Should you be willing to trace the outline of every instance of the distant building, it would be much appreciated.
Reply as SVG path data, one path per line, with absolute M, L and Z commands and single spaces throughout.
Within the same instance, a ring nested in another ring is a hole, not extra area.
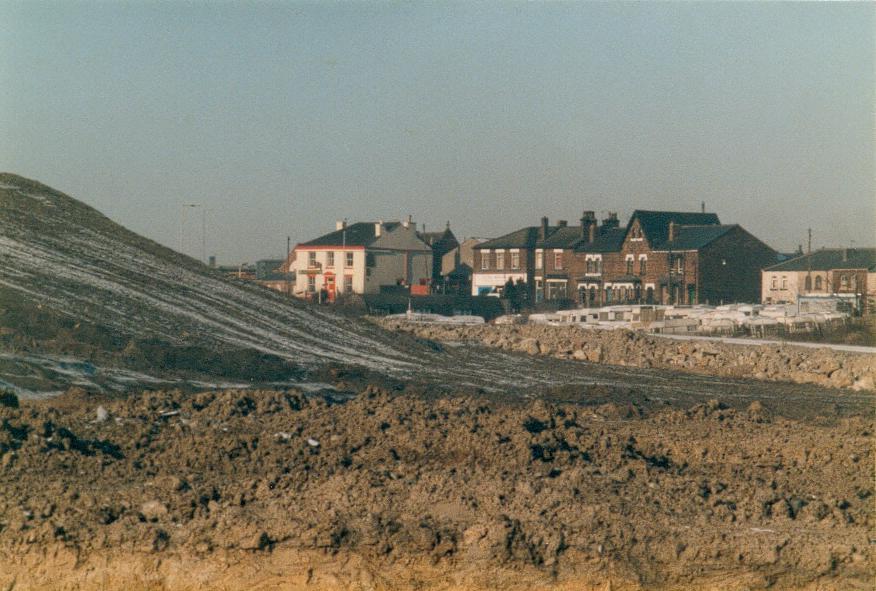
M 851 310 L 861 313 L 876 313 L 876 248 L 834 248 L 818 250 L 768 267 L 762 271 L 761 299 L 763 303 L 798 303 L 802 298 L 811 301 L 817 297 L 838 298 L 846 301 Z
M 524 228 L 475 247 L 473 294 L 501 288 L 508 279 L 526 281 L 534 302 L 551 301 L 581 306 L 596 306 L 629 303 L 679 304 L 753 302 L 760 296 L 760 269 L 777 261 L 775 251 L 738 225 L 722 225 L 715 213 L 635 210 L 625 227 L 621 227 L 616 214 L 611 213 L 598 225 L 594 212 L 585 210 L 578 226 L 570 226 L 563 219 L 553 226 L 543 217 L 540 225 Z
M 433 287 L 437 289 L 443 288 L 444 276 L 442 269 L 443 256 L 460 245 L 450 228 L 450 222 L 448 221 L 445 229 L 438 232 L 427 232 L 423 231 L 418 233 L 418 237 L 431 247 L 433 256 L 432 261 L 432 270 L 431 274 Z
M 440 273 L 443 279 L 443 291 L 450 293 L 470 293 L 474 263 L 474 247 L 487 241 L 483 238 L 468 238 L 447 253 L 442 257 Z
M 404 222 L 360 222 L 349 225 L 341 221 L 337 222 L 336 230 L 312 240 L 296 245 L 287 261 L 288 268 L 295 273 L 294 296 L 310 299 L 317 299 L 323 296 L 330 302 L 342 294 L 380 293 L 381 288 L 392 286 L 418 286 L 428 293 L 432 270 L 432 248 L 419 238 L 412 220 Z

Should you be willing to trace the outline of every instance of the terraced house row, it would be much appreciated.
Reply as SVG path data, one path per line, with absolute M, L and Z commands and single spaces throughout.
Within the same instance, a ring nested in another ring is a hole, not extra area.
M 552 226 L 545 216 L 539 225 L 526 227 L 475 246 L 472 295 L 501 292 L 508 280 L 525 286 L 532 301 L 572 301 L 585 307 L 627 303 L 680 304 L 747 302 L 757 301 L 761 294 L 761 270 L 777 262 L 776 251 L 738 225 L 723 225 L 715 213 L 635 210 L 625 226 L 621 226 L 617 215 L 612 213 L 599 223 L 593 211 L 584 211 L 578 225 L 570 225 L 562 219 Z

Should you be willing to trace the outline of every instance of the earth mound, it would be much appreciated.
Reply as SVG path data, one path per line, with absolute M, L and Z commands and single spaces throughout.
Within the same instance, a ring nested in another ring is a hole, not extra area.
M 868 589 L 874 565 L 869 536 L 873 529 L 872 417 L 850 416 L 803 422 L 773 415 L 758 403 L 737 411 L 714 400 L 682 409 L 645 411 L 630 405 L 579 406 L 538 401 L 514 404 L 464 397 L 429 400 L 368 387 L 343 405 L 295 391 L 148 392 L 122 400 L 105 400 L 76 390 L 50 401 L 21 401 L 7 395 L 0 409 L 0 587 L 31 588 L 219 589 L 223 588 L 404 589 L 848 589 Z

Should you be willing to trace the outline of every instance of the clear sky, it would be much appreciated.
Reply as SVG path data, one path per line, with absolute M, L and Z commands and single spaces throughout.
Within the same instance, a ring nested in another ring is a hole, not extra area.
M 458 237 L 499 235 L 547 216 L 575 222 L 583 209 L 619 211 L 623 221 L 636 208 L 698 210 L 702 201 L 726 223 L 738 223 L 779 250 L 794 249 L 813 228 L 815 246 L 876 244 L 876 188 L 874 184 L 874 4 L 791 3 L 376 3 L 0 2 L 0 169 L 34 178 L 85 201 L 135 231 L 176 248 L 182 202 L 201 202 L 208 206 L 208 251 L 226 263 L 281 256 L 288 234 L 295 243 L 334 229 L 335 219 L 399 219 L 407 214 L 437 230 L 449 219 Z M 200 225 L 188 215 L 186 250 L 200 256 Z

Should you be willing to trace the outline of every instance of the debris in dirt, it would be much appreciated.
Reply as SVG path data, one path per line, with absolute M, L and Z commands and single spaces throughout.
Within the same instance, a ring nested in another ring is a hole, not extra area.
M 307 441 L 306 439 L 308 445 L 315 448 L 320 446 L 320 442 L 318 440 L 311 438 L 307 438 Z
M 159 520 L 168 514 L 168 509 L 166 505 L 156 500 L 151 500 L 141 504 L 140 512 L 146 521 L 157 521 Z
M 101 423 L 107 421 L 109 418 L 109 412 L 102 406 L 98 406 L 96 410 L 96 422 Z

